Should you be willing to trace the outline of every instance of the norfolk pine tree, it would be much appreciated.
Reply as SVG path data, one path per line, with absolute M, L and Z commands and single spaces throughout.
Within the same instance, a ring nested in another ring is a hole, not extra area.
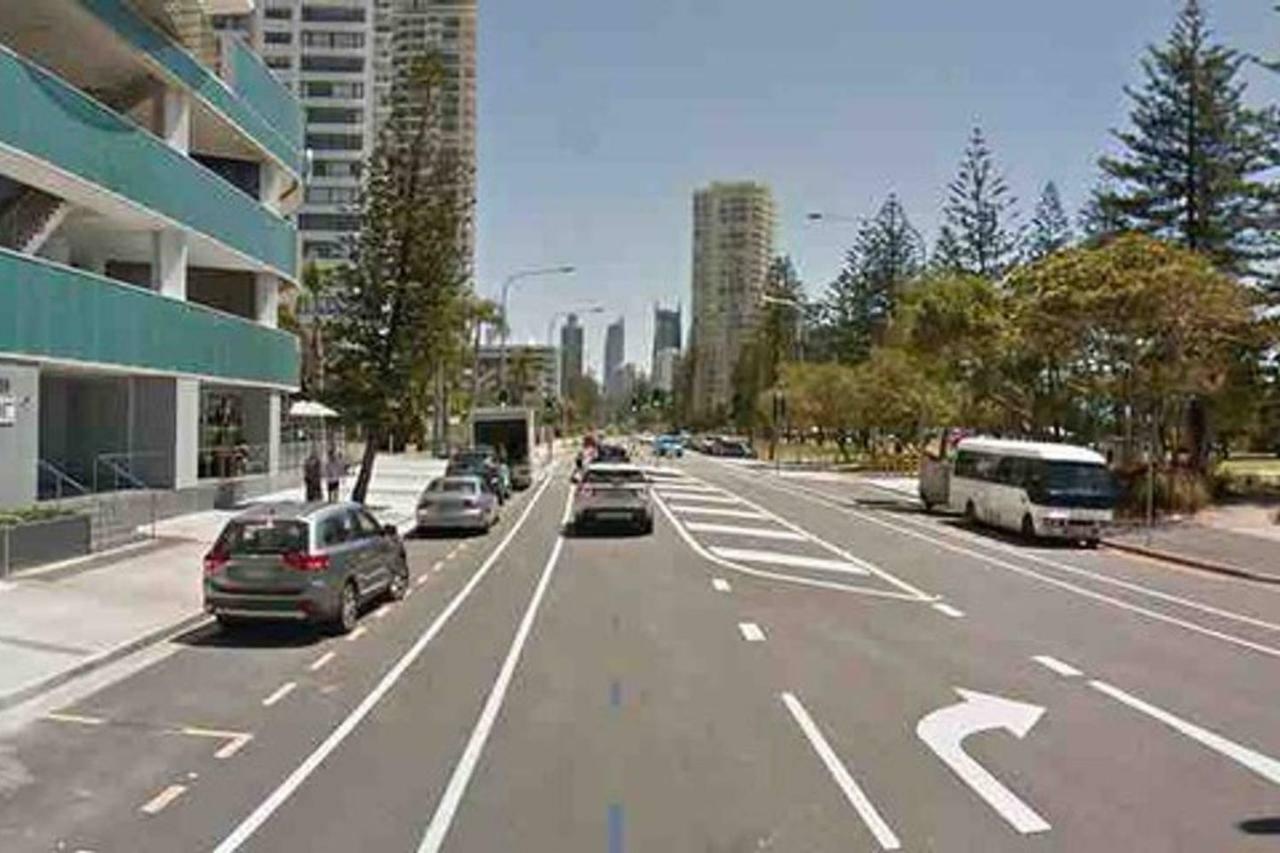
M 994 162 L 993 154 L 980 128 L 975 127 L 971 134 L 956 178 L 949 184 L 947 199 L 943 211 L 943 223 L 935 253 L 935 266 L 944 271 L 970 274 L 993 280 L 1002 276 L 1016 261 L 1020 238 L 1016 225 L 1016 199 L 1011 196 L 1006 181 Z

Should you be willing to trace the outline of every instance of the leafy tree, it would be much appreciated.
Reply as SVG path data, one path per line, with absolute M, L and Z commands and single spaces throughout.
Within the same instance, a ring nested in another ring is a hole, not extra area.
M 574 431 L 580 431 L 598 425 L 603 412 L 600 386 L 591 375 L 582 375 L 569 379 L 566 397 L 564 405 L 566 420 L 570 429 Z
M 845 264 L 836 280 L 831 285 L 824 301 L 825 321 L 834 356 L 849 362 L 861 361 L 868 357 L 872 346 L 882 340 L 899 298 L 911 281 L 921 273 L 925 259 L 924 243 L 918 231 L 913 227 L 896 195 L 891 194 L 873 218 L 860 226 L 853 245 L 846 254 Z
M 398 83 L 393 109 L 366 167 L 360 210 L 361 226 L 353 246 L 352 263 L 335 269 L 330 292 L 335 309 L 329 358 L 334 400 L 365 429 L 366 446 L 351 498 L 364 501 L 378 450 L 390 431 L 404 429 L 414 411 L 425 407 L 424 386 L 458 346 L 464 332 L 468 289 L 465 236 L 471 201 L 461 193 L 463 171 L 456 155 L 444 146 L 439 130 L 444 68 L 438 56 L 420 58 Z
M 780 371 L 778 390 L 785 394 L 788 402 L 788 419 L 792 427 L 804 430 L 817 429 L 820 435 L 836 437 L 843 458 L 848 458 L 845 440 L 847 430 L 853 426 L 857 418 L 857 399 L 855 373 L 852 367 L 833 362 L 820 363 L 791 363 L 784 365 Z M 761 408 L 771 404 L 772 390 L 762 395 L 759 404 Z
M 935 254 L 935 265 L 942 270 L 969 274 L 991 279 L 999 278 L 1015 261 L 1020 238 L 1016 226 L 1016 199 L 1010 194 L 1006 181 L 995 163 L 993 154 L 980 128 L 974 127 L 956 178 L 949 184 L 947 200 L 943 208 L 944 220 Z
M 1280 219 L 1280 192 L 1266 180 L 1268 172 L 1280 164 L 1280 126 L 1275 108 L 1253 109 L 1244 104 L 1245 83 L 1239 72 L 1246 57 L 1232 49 L 1214 42 L 1198 0 L 1187 0 L 1164 46 L 1150 46 L 1142 63 L 1145 81 L 1140 89 L 1125 87 L 1133 106 L 1130 130 L 1112 132 L 1124 149 L 1121 156 L 1099 158 L 1103 172 L 1117 181 L 1120 187 L 1097 198 L 1100 207 L 1119 219 L 1126 229 L 1142 231 L 1207 255 L 1219 268 L 1239 274 L 1257 274 L 1260 263 L 1280 257 L 1275 225 Z
M 1065 212 L 1057 186 L 1052 180 L 1044 185 L 1029 226 L 1026 249 L 1028 257 L 1033 260 L 1045 257 L 1069 245 L 1073 238 L 1071 224 Z

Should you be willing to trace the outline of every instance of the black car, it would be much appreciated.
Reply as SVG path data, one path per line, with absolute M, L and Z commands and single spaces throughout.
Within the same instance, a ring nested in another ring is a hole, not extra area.
M 617 445 L 600 445 L 597 449 L 594 461 L 596 463 L 609 464 L 626 464 L 630 462 L 630 456 L 628 452 L 624 447 Z

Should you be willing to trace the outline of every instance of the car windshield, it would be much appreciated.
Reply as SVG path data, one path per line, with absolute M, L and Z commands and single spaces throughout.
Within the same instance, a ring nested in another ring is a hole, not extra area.
M 283 521 L 269 519 L 232 521 L 219 539 L 223 550 L 232 555 L 281 554 L 306 551 L 308 547 L 308 526 L 305 522 L 289 520 Z
M 645 473 L 636 469 L 588 469 L 583 481 L 590 484 L 615 485 L 625 485 L 642 484 L 646 482 Z
M 1059 462 L 1048 462 L 1045 471 L 1045 486 L 1051 493 L 1081 495 L 1095 495 L 1104 496 L 1113 494 L 1115 488 L 1113 478 L 1106 466 L 1093 463 Z

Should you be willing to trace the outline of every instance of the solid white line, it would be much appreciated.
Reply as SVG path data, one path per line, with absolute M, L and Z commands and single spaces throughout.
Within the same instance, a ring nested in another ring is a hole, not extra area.
M 1088 683 L 1094 689 L 1161 722 L 1201 744 L 1237 762 L 1273 784 L 1280 785 L 1280 761 L 1245 747 L 1217 734 L 1180 718 L 1105 682 L 1093 680 Z
M 478 719 L 419 845 L 418 853 L 438 853 L 451 826 L 455 814 L 483 751 L 502 704 L 541 603 L 552 577 L 565 543 L 564 536 L 559 536 L 556 541 L 500 670 Z M 565 517 L 570 513 L 571 503 L 567 501 Z
M 220 759 L 226 759 L 233 756 L 245 745 L 253 739 L 253 735 L 247 733 L 236 736 L 214 753 L 215 758 Z
M 324 667 L 336 657 L 336 652 L 330 651 L 324 654 L 308 666 L 308 669 L 313 672 L 317 671 Z
M 685 526 L 690 532 L 736 536 L 785 541 L 807 541 L 807 537 L 788 530 L 779 530 L 771 528 L 755 528 L 713 523 L 695 522 L 686 522 Z
M 727 580 L 720 578 L 712 578 L 712 587 L 717 591 L 726 593 L 731 591 L 731 586 Z
M 765 641 L 765 635 L 762 629 L 756 623 L 750 622 L 741 622 L 738 626 L 741 633 L 744 639 L 749 642 L 761 642 Z
M 740 560 L 750 562 L 759 562 L 796 568 L 802 568 L 864 576 L 870 573 L 862 566 L 839 560 L 802 556 L 770 551 L 716 546 L 709 546 L 709 550 L 718 556 L 728 560 Z
M 348 642 L 354 642 L 367 633 L 368 629 L 364 626 L 358 626 L 346 636 L 345 641 Z
M 694 514 L 708 516 L 759 520 L 767 517 L 755 511 L 735 509 L 715 506 L 695 506 L 683 504 L 671 504 L 670 507 L 673 512 L 680 514 Z
M 727 493 L 724 489 L 690 481 L 688 482 L 668 485 L 664 484 L 654 484 L 653 488 L 665 496 L 670 496 L 683 493 L 697 495 L 723 495 Z
M 272 707 L 292 692 L 297 686 L 296 682 L 291 681 L 284 684 L 262 701 L 263 707 Z
M 1053 672 L 1064 677 L 1077 677 L 1082 675 L 1082 672 L 1069 664 L 1047 655 L 1032 656 L 1032 660 L 1043 666 Z
M 964 612 L 948 604 L 939 602 L 932 605 L 933 609 L 951 618 L 963 618 Z
M 212 853 L 234 853 L 289 799 L 294 792 L 351 733 L 398 681 L 482 581 L 523 526 L 554 478 L 546 477 L 516 522 L 471 578 L 420 636 L 414 644 L 388 671 L 360 703 L 290 775 L 213 849 Z
M 813 491 L 804 487 L 788 488 L 770 482 L 770 487 L 831 506 L 849 515 L 870 523 L 931 544 L 939 548 L 973 558 L 977 560 L 1079 595 L 1097 601 L 1205 636 L 1280 659 L 1280 648 L 1268 646 L 1212 629 L 1101 593 L 1086 588 L 1074 583 L 1045 575 L 1031 569 L 1008 562 L 978 551 L 951 543 L 928 534 L 889 522 L 868 514 L 852 510 L 818 492 L 816 497 L 806 493 Z M 1150 590 L 1156 597 L 1168 599 L 1177 598 Z M 1239 621 L 1257 621 L 1236 614 Z M 1217 609 L 1199 606 L 1203 610 L 1213 612 Z M 1190 606 L 1198 606 L 1193 602 L 1181 600 Z
M 48 719 L 61 722 L 72 723 L 91 726 L 98 726 L 102 725 L 106 722 L 103 718 L 81 715 L 55 712 L 51 712 L 45 715 Z
M 164 789 L 140 808 L 141 812 L 150 815 L 158 814 L 186 791 L 187 787 L 180 784 L 173 784 Z
M 781 693 L 781 699 L 846 798 L 854 808 L 881 847 L 886 850 L 898 850 L 901 846 L 899 839 L 881 816 L 854 779 L 799 700 L 792 693 Z

